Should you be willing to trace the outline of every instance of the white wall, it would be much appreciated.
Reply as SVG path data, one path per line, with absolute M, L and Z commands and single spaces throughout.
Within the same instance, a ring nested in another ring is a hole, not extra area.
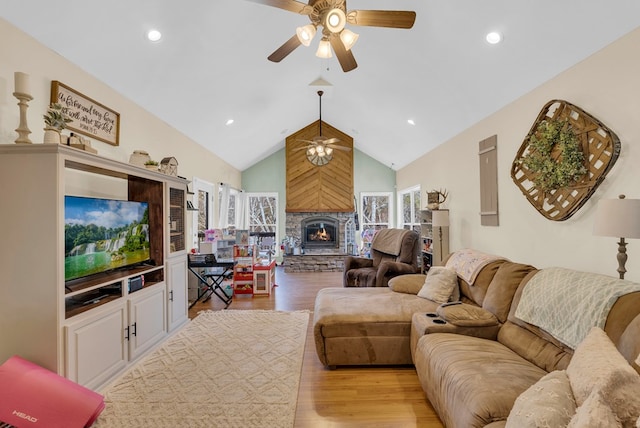
M 21 71 L 30 75 L 31 91 L 34 98 L 28 110 L 28 125 L 32 133 L 29 138 L 35 143 L 42 143 L 44 123 L 42 117 L 49 103 L 51 81 L 56 79 L 121 114 L 120 145 L 116 147 L 96 140 L 92 140 L 92 145 L 101 156 L 127 162 L 133 150 L 146 150 L 154 160 L 159 160 L 167 156 L 173 156 L 179 161 L 178 174 L 191 180 L 195 176 L 211 182 L 226 182 L 237 188 L 241 186 L 241 176 L 239 171 L 162 121 L 54 52 L 45 47 L 4 20 L 0 19 L 0 94 L 0 144 L 13 144 L 18 135 L 15 131 L 19 123 L 19 112 L 16 99 L 12 94 L 14 90 L 14 71 Z
M 537 267 L 561 266 L 617 276 L 617 239 L 592 235 L 596 202 L 603 198 L 615 198 L 622 193 L 633 199 L 640 199 L 640 56 L 637 51 L 640 44 L 640 28 L 632 32 L 443 144 L 398 172 L 397 177 L 398 189 L 420 184 L 423 190 L 446 188 L 450 194 L 445 206 L 451 210 L 450 244 L 452 250 L 468 247 L 505 256 L 514 261 L 529 263 Z M 621 141 L 622 149 L 618 161 L 595 193 L 583 207 L 568 220 L 561 222 L 547 220 L 525 199 L 510 177 L 510 169 L 516 153 L 544 104 L 553 99 L 563 99 L 576 105 L 600 120 L 617 134 Z M 498 179 L 500 227 L 480 226 L 478 141 L 495 134 L 498 136 Z M 626 279 L 640 282 L 640 240 L 630 239 L 627 251 L 629 256 Z

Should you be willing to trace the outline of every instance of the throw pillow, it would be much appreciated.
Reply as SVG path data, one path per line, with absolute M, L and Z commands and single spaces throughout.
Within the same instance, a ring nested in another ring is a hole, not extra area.
M 616 417 L 622 424 L 623 427 L 633 427 L 640 413 L 640 376 L 633 370 L 633 375 L 625 370 L 615 370 L 605 382 L 595 387 L 587 401 L 596 393 L 600 394 L 603 400 L 608 406 Z
M 403 275 L 400 275 L 392 278 L 388 281 L 388 285 L 391 290 L 395 292 L 417 295 L 421 289 L 425 281 L 425 275 L 421 274 L 407 274 Z
M 568 377 L 565 371 L 554 371 L 547 374 L 536 383 L 523 392 L 516 400 L 506 422 L 505 428 L 566 427 L 576 410 L 575 402 Z
M 602 386 L 613 376 L 616 371 L 621 371 L 631 378 L 639 376 L 620 353 L 604 331 L 600 328 L 594 327 L 577 347 L 566 370 L 573 390 L 577 405 L 582 405 L 589 396 L 592 390 L 598 386 Z
M 593 391 L 584 403 L 579 407 L 567 426 L 567 428 L 611 428 L 624 427 L 616 417 L 612 410 L 605 401 L 600 391 Z
M 454 289 L 457 285 L 457 276 L 455 271 L 445 267 L 435 266 L 429 269 L 424 284 L 418 294 L 418 296 L 442 304 L 448 301 Z

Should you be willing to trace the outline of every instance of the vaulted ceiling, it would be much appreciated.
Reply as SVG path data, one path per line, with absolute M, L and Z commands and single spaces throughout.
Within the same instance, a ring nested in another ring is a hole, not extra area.
M 266 57 L 295 33 L 295 29 L 310 22 L 306 16 L 244 0 L 112 0 L 105 2 L 78 0 L 24 0 L 2 4 L 0 16 L 204 146 L 241 171 L 284 147 L 286 137 L 318 119 L 317 88 L 309 84 L 321 77 L 333 85 L 324 88 L 322 120 L 354 137 L 354 147 L 396 170 L 640 25 L 640 1 L 628 0 L 348 0 L 347 9 L 412 10 L 418 14 L 412 30 L 348 26 L 361 36 L 352 50 L 359 68 L 344 74 L 335 57 L 321 60 L 314 55 L 319 37 L 308 47 L 300 46 L 279 64 L 268 61 Z M 489 30 L 503 33 L 504 42 L 490 46 L 484 39 Z M 144 39 L 147 31 L 156 27 L 164 36 L 154 44 Z

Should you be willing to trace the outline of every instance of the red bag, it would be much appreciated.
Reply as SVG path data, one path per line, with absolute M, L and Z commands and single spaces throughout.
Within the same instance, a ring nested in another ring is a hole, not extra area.
M 75 428 L 90 427 L 105 407 L 103 396 L 39 366 L 17 356 L 13 356 L 0 366 L 0 426 L 3 422 L 19 428 L 25 427 L 60 428 Z

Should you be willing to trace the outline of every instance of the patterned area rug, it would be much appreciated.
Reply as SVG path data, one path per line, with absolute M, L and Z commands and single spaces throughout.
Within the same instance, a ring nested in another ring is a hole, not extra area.
M 153 427 L 157 428 L 168 427 L 293 427 L 309 315 L 309 311 L 284 312 L 252 310 L 203 311 L 184 328 L 104 390 L 106 407 L 93 427 Z

